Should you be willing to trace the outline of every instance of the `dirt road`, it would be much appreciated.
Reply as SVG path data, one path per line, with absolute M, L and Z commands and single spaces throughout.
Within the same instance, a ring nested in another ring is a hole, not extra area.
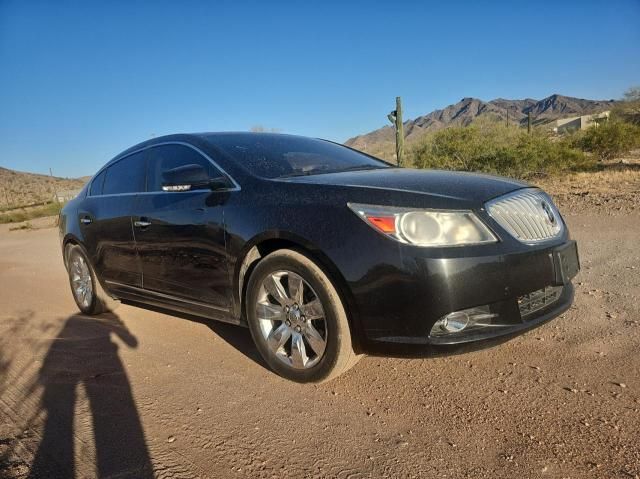
M 60 258 L 56 230 L 16 231 L 0 228 L 0 477 L 102 477 L 431 477 L 567 477 L 638 478 L 640 471 L 640 211 L 618 212 L 616 216 L 587 210 L 565 216 L 579 244 L 583 269 L 577 279 L 576 303 L 566 314 L 547 325 L 496 348 L 455 357 L 418 360 L 366 357 L 351 372 L 325 385 L 300 385 L 282 380 L 263 367 L 246 329 L 182 318 L 122 305 L 115 315 L 92 318 L 77 315 Z

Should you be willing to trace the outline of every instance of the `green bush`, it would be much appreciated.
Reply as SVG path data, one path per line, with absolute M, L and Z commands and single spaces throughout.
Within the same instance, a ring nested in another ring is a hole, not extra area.
M 640 147 L 640 126 L 629 123 L 613 119 L 594 127 L 590 128 L 582 133 L 574 143 L 585 151 L 592 153 L 600 160 L 609 160 L 627 154 L 634 148 Z
M 531 134 L 520 128 L 494 123 L 482 123 L 464 127 L 450 127 L 428 136 L 414 148 L 411 154 L 414 166 L 421 168 L 433 168 L 483 172 L 519 178 L 527 178 L 569 171 L 575 171 L 592 169 L 595 165 L 595 161 L 573 146 L 571 140 L 555 138 L 536 130 Z

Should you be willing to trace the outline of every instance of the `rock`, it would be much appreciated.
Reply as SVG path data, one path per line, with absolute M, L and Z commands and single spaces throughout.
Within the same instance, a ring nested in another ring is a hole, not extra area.
M 172 435 L 168 437 L 167 440 L 168 443 L 172 443 L 175 442 L 176 439 L 175 436 Z

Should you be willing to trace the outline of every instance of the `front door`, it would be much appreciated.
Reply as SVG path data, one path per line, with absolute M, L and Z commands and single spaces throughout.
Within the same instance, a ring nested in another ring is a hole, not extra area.
M 231 293 L 230 280 L 228 275 L 223 216 L 223 204 L 230 192 L 216 192 L 206 189 L 177 192 L 162 191 L 163 172 L 182 166 L 195 164 L 204 166 L 212 178 L 222 175 L 212 162 L 195 149 L 184 144 L 164 144 L 147 149 L 147 192 L 139 196 L 133 218 L 135 239 L 142 267 L 144 289 L 182 299 L 195 305 L 205 305 L 218 311 L 224 316 L 229 312 Z

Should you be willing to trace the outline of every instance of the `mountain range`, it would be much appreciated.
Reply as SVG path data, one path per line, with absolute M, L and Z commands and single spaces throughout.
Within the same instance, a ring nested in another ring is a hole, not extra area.
M 528 114 L 531 113 L 533 125 L 542 125 L 564 117 L 585 115 L 609 110 L 615 102 L 614 100 L 589 100 L 554 94 L 543 99 L 539 100 L 529 98 L 517 100 L 504 99 L 500 98 L 488 101 L 467 97 L 456 103 L 403 123 L 405 136 L 407 144 L 414 142 L 429 132 L 437 131 L 450 126 L 467 126 L 481 118 L 506 122 L 516 125 L 526 125 Z M 379 156 L 388 158 L 394 155 L 395 133 L 393 126 L 385 126 L 374 131 L 351 138 L 344 143 L 349 146 Z

